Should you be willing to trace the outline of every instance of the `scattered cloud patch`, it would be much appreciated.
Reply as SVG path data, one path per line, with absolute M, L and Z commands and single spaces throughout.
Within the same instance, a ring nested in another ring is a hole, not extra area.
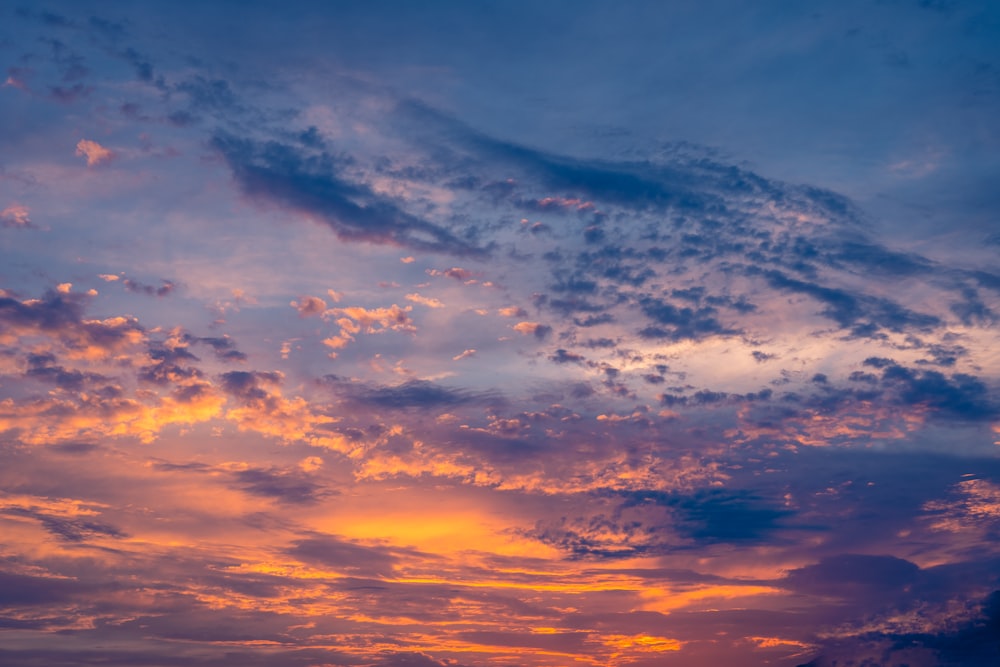
M 107 163 L 115 158 L 115 153 L 109 149 L 92 140 L 82 139 L 77 143 L 76 150 L 76 155 L 85 158 L 88 167 L 92 167 Z

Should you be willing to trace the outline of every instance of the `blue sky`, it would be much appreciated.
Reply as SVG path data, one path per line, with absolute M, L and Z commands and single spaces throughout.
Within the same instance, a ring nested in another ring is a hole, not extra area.
M 1000 509 L 997 209 L 1000 10 L 989 2 L 701 3 L 54 3 L 5 6 L 0 34 L 0 544 L 0 662 L 11 664 L 474 666 L 485 665 L 826 665 L 851 659 L 910 665 L 990 665 L 997 613 Z

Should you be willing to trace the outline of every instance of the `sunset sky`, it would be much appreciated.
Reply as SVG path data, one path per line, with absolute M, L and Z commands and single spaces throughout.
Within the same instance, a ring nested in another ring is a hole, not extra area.
M 1000 4 L 992 0 L 384 2 L 116 2 L 0 1 L 0 666 L 658 667 L 888 665 L 997 665 L 1000 644 Z

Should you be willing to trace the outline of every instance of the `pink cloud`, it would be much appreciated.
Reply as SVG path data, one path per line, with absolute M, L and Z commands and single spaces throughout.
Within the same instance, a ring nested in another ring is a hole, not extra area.
M 538 206 L 544 209 L 559 208 L 568 209 L 573 208 L 580 211 L 594 209 L 594 203 L 574 198 L 546 197 L 538 201 Z
M 426 274 L 436 277 L 442 276 L 451 278 L 462 281 L 467 280 L 473 276 L 474 274 L 470 271 L 461 267 L 453 267 L 445 270 L 431 269 L 426 270 Z
M 94 141 L 83 139 L 78 142 L 76 149 L 76 155 L 86 158 L 87 166 L 90 167 L 111 161 L 115 156 L 114 152 Z
M 406 300 L 432 308 L 442 308 L 446 306 L 438 299 L 430 297 L 425 297 L 417 293 L 404 295 Z
M 308 317 L 322 314 L 326 311 L 327 305 L 323 299 L 312 296 L 303 296 L 297 301 L 291 301 L 290 305 L 298 311 L 300 317 Z
M 0 223 L 3 227 L 20 228 L 27 228 L 32 227 L 28 207 L 17 204 L 13 204 L 0 211 Z

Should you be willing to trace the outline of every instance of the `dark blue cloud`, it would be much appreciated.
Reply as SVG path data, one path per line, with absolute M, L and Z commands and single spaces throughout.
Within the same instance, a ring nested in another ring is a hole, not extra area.
M 915 667 L 992 667 L 997 664 L 1000 641 L 1000 591 L 994 591 L 982 603 L 979 615 L 952 628 L 943 628 L 937 631 L 891 632 L 869 632 L 846 638 L 824 640 L 820 655 L 798 667 L 831 667 L 854 664 L 863 665 L 887 665 L 906 664 Z
M 464 256 L 482 256 L 486 251 L 469 238 L 462 238 L 453 231 L 410 214 L 389 199 L 377 194 L 364 184 L 352 181 L 342 176 L 341 163 L 349 158 L 335 156 L 329 153 L 307 153 L 293 146 L 272 141 L 260 142 L 217 133 L 212 140 L 212 145 L 224 157 L 241 189 L 251 198 L 290 207 L 321 219 L 343 240 L 393 244 L 414 249 Z
M 579 363 L 585 361 L 585 357 L 581 355 L 569 352 L 562 348 L 558 348 L 553 354 L 549 356 L 549 360 L 557 364 L 574 363 Z
M 265 387 L 281 385 L 283 377 L 280 373 L 255 371 L 231 371 L 220 375 L 222 388 L 228 393 L 245 403 L 259 405 L 272 403 L 273 396 Z
M 61 339 L 70 348 L 81 348 L 87 345 L 103 348 L 111 348 L 123 342 L 134 333 L 143 331 L 136 321 L 129 319 L 119 323 L 111 324 L 85 317 L 85 309 L 91 299 L 88 295 L 77 293 L 66 293 L 49 290 L 40 298 L 21 301 L 6 294 L 0 297 L 0 332 L 9 329 L 31 330 L 52 335 Z
M 717 544 L 752 544 L 769 542 L 777 531 L 790 530 L 793 512 L 748 491 L 707 490 L 690 493 L 638 490 L 618 493 L 610 492 L 597 495 L 618 500 L 618 507 L 613 511 L 537 522 L 534 528 L 521 533 L 564 551 L 568 557 L 576 559 L 628 559 L 643 556 L 659 555 Z
M 396 386 L 352 383 L 330 379 L 329 381 L 336 390 L 352 402 L 377 408 L 399 409 L 420 408 L 431 408 L 457 406 L 473 403 L 489 403 L 498 401 L 498 396 L 492 392 L 483 393 L 461 388 L 453 388 L 422 380 L 411 380 Z
M 980 379 L 969 374 L 959 373 L 949 376 L 937 371 L 917 371 L 895 364 L 882 369 L 882 385 L 892 390 L 897 403 L 908 406 L 926 406 L 942 417 L 978 421 L 995 419 L 1000 411 L 996 399 Z
M 157 287 L 145 284 L 129 278 L 125 278 L 122 283 L 127 290 L 131 292 L 145 294 L 149 296 L 164 297 L 169 295 L 175 290 L 176 286 L 172 281 L 163 280 L 161 286 Z
M 664 338 L 676 341 L 687 339 L 699 339 L 714 336 L 735 335 L 740 331 L 723 325 L 716 316 L 717 310 L 713 307 L 692 308 L 688 306 L 678 306 L 659 298 L 648 296 L 640 299 L 639 304 L 642 310 L 655 324 L 640 330 L 639 334 L 644 338 Z
M 849 329 L 852 335 L 863 337 L 877 336 L 883 328 L 893 332 L 928 331 L 940 326 L 943 322 L 936 316 L 911 310 L 889 299 L 853 293 L 845 289 L 829 287 L 792 278 L 775 269 L 761 272 L 773 287 L 780 290 L 807 295 L 826 305 L 822 313 L 843 328 Z M 750 269 L 751 275 L 757 274 L 758 270 Z
M 724 543 L 746 543 L 763 542 L 784 527 L 784 519 L 790 517 L 793 513 L 749 492 L 734 492 L 718 490 L 711 490 L 688 496 L 676 494 L 666 495 L 659 493 L 637 492 L 628 496 L 627 504 L 651 502 L 675 509 L 679 521 L 677 528 L 682 534 L 695 540 L 697 544 Z
M 786 576 L 782 584 L 796 591 L 814 595 L 850 598 L 861 597 L 867 600 L 878 597 L 890 597 L 915 584 L 919 578 L 920 568 L 911 562 L 891 556 L 880 556 L 846 554 L 824 558 L 819 563 L 792 570 Z
M 89 593 L 95 589 L 93 585 L 71 579 L 35 576 L 0 571 L 0 604 L 5 607 L 42 604 L 64 601 L 80 595 Z

